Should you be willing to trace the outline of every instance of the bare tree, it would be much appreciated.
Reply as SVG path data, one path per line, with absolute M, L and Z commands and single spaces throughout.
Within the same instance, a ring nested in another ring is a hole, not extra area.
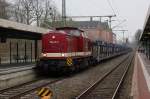
M 55 5 L 53 5 L 51 0 L 46 0 L 44 7 L 44 10 L 43 14 L 41 18 L 41 25 L 39 26 L 44 27 L 46 27 L 47 28 L 55 26 L 55 22 L 56 20 L 60 20 L 61 16 L 58 11 Z
M 12 8 L 11 11 L 12 9 L 11 17 L 12 15 L 11 19 L 21 23 L 24 23 L 29 25 L 31 24 L 35 24 L 35 22 L 37 26 L 44 27 L 51 27 L 53 21 L 58 20 L 58 19 L 62 17 L 61 16 L 58 11 L 56 7 L 52 2 L 52 0 L 17 0 L 17 1 L 13 3 L 11 7 Z
M 49 0 L 46 0 L 45 5 L 43 17 L 44 21 L 47 21 L 48 20 L 50 15 L 52 15 L 52 8 L 51 4 Z
M 13 6 L 12 4 L 12 8 L 15 8 L 13 9 L 12 10 L 12 19 L 13 19 L 17 22 L 21 23 L 25 23 L 25 16 L 24 15 L 26 14 L 23 13 L 23 9 L 21 5 L 21 1 L 17 1 Z
M 33 5 L 34 17 L 36 21 L 38 27 L 39 25 L 40 27 L 40 21 L 44 11 L 43 6 L 43 1 L 39 0 L 34 0 Z
M 0 0 L 0 18 L 8 19 L 9 18 L 8 11 L 10 4 L 4 0 Z
M 34 16 L 33 7 L 33 0 L 21 0 L 21 4 L 23 9 L 23 13 L 26 15 L 24 15 L 26 20 L 26 24 L 28 24 L 29 25 L 30 23 L 31 25 L 34 20 Z
M 35 0 L 17 0 L 14 5 L 14 12 L 13 10 L 14 14 L 14 19 L 18 22 L 24 23 L 29 25 L 33 23 L 31 22 L 34 22 L 34 18 L 33 5 L 33 1 Z

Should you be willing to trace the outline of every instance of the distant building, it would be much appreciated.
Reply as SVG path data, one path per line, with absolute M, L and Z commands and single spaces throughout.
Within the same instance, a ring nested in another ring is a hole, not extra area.
M 74 24 L 75 26 L 85 31 L 86 32 L 87 32 L 89 38 L 94 41 L 97 40 L 101 40 L 106 41 L 112 43 L 113 43 L 113 34 L 111 30 L 110 30 L 107 22 L 93 21 L 75 21 Z

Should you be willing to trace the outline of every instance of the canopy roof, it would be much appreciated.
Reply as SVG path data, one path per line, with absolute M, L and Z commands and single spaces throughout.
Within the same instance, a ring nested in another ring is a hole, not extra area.
M 143 33 L 141 34 L 140 39 L 140 40 L 144 40 L 149 39 L 150 35 L 150 5 L 148 11 L 144 25 Z
M 50 30 L 42 28 L 33 26 L 20 23 L 15 22 L 2 19 L 0 19 L 0 37 L 14 38 L 23 39 L 40 39 L 40 38 L 43 33 L 46 33 Z

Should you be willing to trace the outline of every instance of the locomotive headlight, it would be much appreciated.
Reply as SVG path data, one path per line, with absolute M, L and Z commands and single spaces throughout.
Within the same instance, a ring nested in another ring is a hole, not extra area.
M 48 55 L 45 53 L 41 54 L 45 57 Z
M 52 39 L 55 39 L 55 36 L 52 36 Z
M 65 54 L 64 53 L 61 54 L 64 58 Z

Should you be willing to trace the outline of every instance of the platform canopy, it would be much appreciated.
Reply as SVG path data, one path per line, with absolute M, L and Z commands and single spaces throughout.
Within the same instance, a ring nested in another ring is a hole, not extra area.
M 144 26 L 143 32 L 140 37 L 140 40 L 143 41 L 149 39 L 150 39 L 150 5 L 148 11 L 146 18 Z
M 51 30 L 47 29 L 46 29 L 33 26 L 20 23 L 15 22 L 2 19 L 0 19 L 0 38 L 11 38 L 26 39 L 34 39 L 32 40 L 36 39 L 36 40 L 40 39 L 42 34 L 45 33 L 46 33 Z

